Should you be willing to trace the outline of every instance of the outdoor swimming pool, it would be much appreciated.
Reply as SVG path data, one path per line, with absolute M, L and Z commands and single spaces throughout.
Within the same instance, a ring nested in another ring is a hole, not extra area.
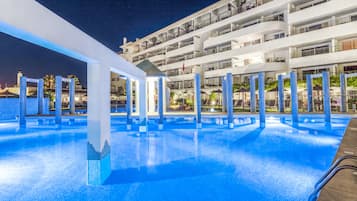
M 0 122 L 0 200 L 102 200 L 165 200 L 180 201 L 199 200 L 284 201 L 299 201 L 306 200 L 313 189 L 314 184 L 329 166 L 341 141 L 345 129 L 350 119 L 342 116 L 333 116 L 330 124 L 325 124 L 321 115 L 300 116 L 299 126 L 291 126 L 288 116 L 267 115 L 266 129 L 260 129 L 258 121 L 253 118 L 241 117 L 235 121 L 236 129 L 226 129 L 227 125 L 221 125 L 223 119 L 212 117 L 203 117 L 203 129 L 196 130 L 192 117 L 167 118 L 164 131 L 157 131 L 155 123 L 150 122 L 150 133 L 145 136 L 138 136 L 136 131 L 125 131 L 126 125 L 125 118 L 112 117 L 112 174 L 104 186 L 86 186 L 86 162 L 86 118 L 77 118 L 73 125 L 63 124 L 61 129 L 56 129 L 48 119 L 39 124 L 37 119 L 28 120 L 28 129 L 19 130 L 17 121 Z

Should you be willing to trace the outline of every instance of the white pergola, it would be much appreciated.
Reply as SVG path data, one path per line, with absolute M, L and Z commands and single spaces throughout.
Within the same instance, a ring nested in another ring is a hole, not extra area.
M 134 65 L 126 61 L 99 42 L 54 13 L 37 2 L 32 0 L 0 0 L 0 32 L 10 35 L 14 37 L 49 49 L 87 63 L 88 97 L 88 183 L 96 185 L 104 182 L 110 174 L 111 170 L 110 165 L 110 71 L 126 76 L 133 80 L 138 80 L 140 84 L 140 90 L 145 92 L 140 94 L 140 119 L 146 122 L 146 74 Z

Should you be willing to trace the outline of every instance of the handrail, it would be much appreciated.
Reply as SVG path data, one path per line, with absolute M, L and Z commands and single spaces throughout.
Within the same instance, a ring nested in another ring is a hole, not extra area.
M 339 166 L 334 169 L 333 170 L 323 181 L 313 192 L 309 197 L 308 201 L 316 201 L 318 194 L 321 190 L 336 174 L 342 170 L 349 169 L 349 170 L 353 170 L 357 171 L 357 166 L 349 165 L 342 165 L 344 166 Z
M 350 159 L 357 160 L 357 156 L 355 155 L 344 155 L 342 156 L 336 160 L 333 164 L 328 170 L 317 182 L 314 187 L 317 188 L 320 183 L 336 168 L 339 164 L 345 160 Z

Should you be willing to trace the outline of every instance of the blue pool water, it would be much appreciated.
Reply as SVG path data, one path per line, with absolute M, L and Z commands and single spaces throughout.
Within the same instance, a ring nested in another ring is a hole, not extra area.
M 29 120 L 28 129 L 18 130 L 16 122 L 0 122 L 0 201 L 25 200 L 91 200 L 98 201 L 102 200 L 155 201 L 161 200 L 178 201 L 218 201 L 222 200 L 257 201 L 298 201 L 307 200 L 314 184 L 331 163 L 350 118 L 334 117 L 331 124 L 324 124 L 322 116 L 301 116 L 299 126 L 292 127 L 288 120 L 279 116 L 268 116 L 266 129 L 259 129 L 259 122 L 251 118 L 240 118 L 236 120 L 236 128 L 231 130 L 221 124 L 222 118 L 204 118 L 204 129 L 196 130 L 192 118 L 168 118 L 164 131 L 157 131 L 155 123 L 151 122 L 149 136 L 138 136 L 136 131 L 129 132 L 125 131 L 125 119 L 118 117 L 112 119 L 112 174 L 104 186 L 86 186 L 86 122 L 84 118 L 76 120 L 74 125 L 63 124 L 61 129 L 55 128 L 50 120 L 46 120 L 39 125 L 36 119 Z

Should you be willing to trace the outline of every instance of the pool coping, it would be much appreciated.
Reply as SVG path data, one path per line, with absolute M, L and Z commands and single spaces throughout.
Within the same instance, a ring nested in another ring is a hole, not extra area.
M 318 199 L 318 201 L 357 201 L 357 192 L 356 194 L 357 186 L 357 175 L 353 174 L 350 170 L 344 170 L 335 175 L 335 176 L 322 190 Z M 344 155 L 349 154 L 357 155 L 357 119 L 355 118 L 350 121 L 338 150 L 334 159 L 334 162 L 338 158 Z M 353 165 L 357 166 L 357 161 L 346 161 L 341 163 L 341 165 Z

